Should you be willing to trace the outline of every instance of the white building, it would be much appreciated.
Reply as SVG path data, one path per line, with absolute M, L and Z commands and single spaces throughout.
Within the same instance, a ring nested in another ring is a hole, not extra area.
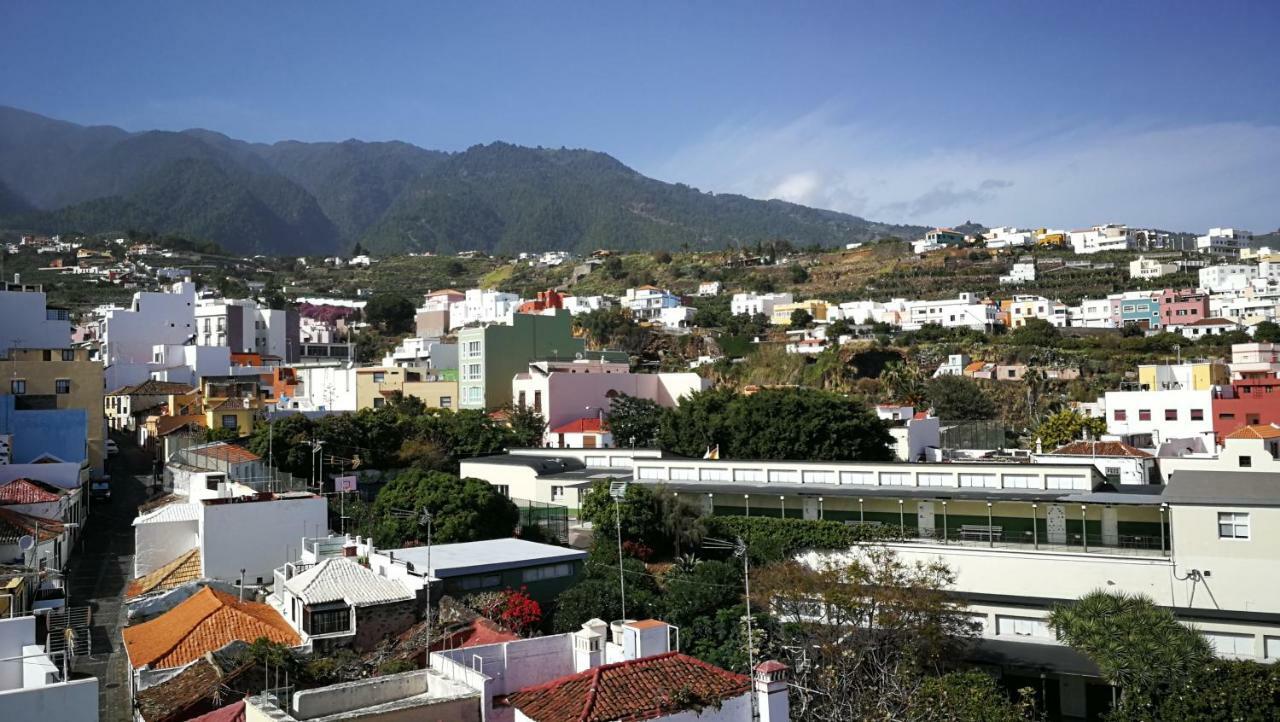
M 1037 451 L 1031 458 L 1037 463 L 1064 464 L 1079 464 L 1093 466 L 1112 485 L 1131 485 L 1156 484 L 1161 482 L 1156 470 L 1154 454 L 1118 441 L 1100 440 L 1083 440 L 1072 442 L 1048 452 Z
M 696 295 L 701 297 L 714 296 L 718 295 L 721 291 L 722 285 L 720 281 L 706 281 L 699 284 L 699 287 Z
M 894 450 L 898 461 L 913 462 L 926 460 L 931 452 L 940 448 L 940 423 L 939 419 L 924 412 L 916 412 L 912 406 L 881 405 L 876 406 L 877 417 L 888 424 L 890 434 L 894 441 Z
M 224 346 L 211 346 L 177 345 L 157 345 L 153 350 L 152 360 L 148 367 L 150 378 L 154 380 L 175 382 L 198 387 L 201 378 L 207 376 L 226 376 L 232 373 L 230 361 L 230 349 Z
M 1251 342 L 1253 343 L 1233 344 L 1230 371 L 1233 379 L 1268 377 L 1280 375 L 1280 344 L 1265 342 Z
M 154 347 L 158 345 L 184 345 L 195 342 L 195 287 L 191 282 L 180 282 L 169 287 L 168 292 L 136 292 L 128 309 L 108 308 L 99 322 L 101 353 L 104 362 L 107 389 L 141 382 L 149 378 L 150 364 L 154 357 Z
M 981 235 L 987 248 L 994 249 L 1031 246 L 1035 244 L 1036 232 L 1029 230 L 1020 230 L 1015 227 L 996 227 Z
M 1236 291 L 1249 288 L 1251 280 L 1258 277 L 1259 271 L 1258 265 L 1228 264 L 1205 267 L 1199 270 L 1199 289 L 1213 293 L 1225 291 Z
M 730 308 L 732 315 L 741 315 L 754 316 L 760 313 L 771 319 L 775 306 L 793 303 L 793 295 L 789 293 L 770 293 L 766 294 L 748 293 L 737 293 L 731 299 Z
M 1139 447 L 1153 448 L 1173 439 L 1199 438 L 1205 442 L 1207 448 L 1213 448 L 1215 441 L 1213 426 L 1213 390 L 1175 389 L 1144 391 L 1112 391 L 1105 394 L 1103 402 L 1108 433 L 1125 439 L 1129 443 Z
M 382 365 L 388 367 L 440 369 L 457 369 L 458 353 L 457 344 L 442 343 L 440 339 L 413 337 L 407 337 L 390 353 L 384 356 Z
M 616 297 L 602 295 L 594 296 L 567 296 L 562 299 L 563 307 L 575 316 L 593 311 L 618 307 L 618 303 Z
M 1134 246 L 1126 225 L 1119 224 L 1107 224 L 1092 227 L 1088 229 L 1074 230 L 1069 233 L 1069 241 L 1076 254 L 1089 254 L 1108 251 L 1120 251 L 1129 250 Z
M 228 346 L 233 353 L 253 353 L 280 358 L 288 362 L 296 361 L 300 352 L 300 322 L 296 311 L 265 308 L 251 299 L 201 299 L 194 310 L 197 329 L 195 343 L 202 346 Z
M 328 365 L 300 365 L 294 367 L 302 389 L 301 394 L 296 398 L 290 400 L 289 408 L 304 411 L 355 411 L 358 405 L 356 389 L 356 375 L 354 366 L 350 364 Z
M 1080 306 L 1068 307 L 1068 325 L 1072 327 L 1101 328 L 1111 328 L 1115 326 L 1114 318 L 1110 299 L 1082 299 Z
M 676 331 L 693 327 L 693 319 L 696 314 L 696 308 L 685 306 L 677 306 L 669 308 L 663 308 L 656 319 L 657 323 L 669 330 Z
M 4 321 L 0 326 L 0 357 L 7 357 L 10 348 L 70 348 L 71 332 L 68 312 L 61 310 L 48 308 L 45 294 L 40 287 L 20 284 L 16 282 L 0 284 L 0 316 Z
M 663 314 L 666 309 L 675 309 L 682 306 L 680 297 L 666 290 L 647 285 L 628 289 L 620 300 L 622 307 L 630 312 L 634 319 L 661 322 Z
M 75 680 L 67 673 L 73 666 L 61 651 L 48 652 L 43 641 L 36 638 L 36 616 L 27 615 L 0 618 L 0 709 L 7 720 L 38 720 L 42 722 L 95 722 L 99 719 L 98 678 L 78 676 Z M 82 634 L 88 635 L 89 629 L 83 629 Z
M 976 330 L 989 330 L 999 322 L 998 309 L 992 304 L 983 303 L 975 293 L 961 293 L 958 298 L 932 301 L 906 301 L 901 328 L 905 331 L 918 330 L 927 324 L 935 324 L 948 328 L 970 328 Z
M 1253 235 L 1250 231 L 1231 228 L 1211 228 L 1207 234 L 1197 237 L 1196 242 L 1196 248 L 1198 252 L 1235 258 L 1239 257 L 1243 249 L 1248 247 Z
M 450 330 L 474 324 L 511 323 L 512 316 L 522 302 L 518 295 L 493 290 L 477 289 L 470 289 L 465 291 L 463 300 L 450 304 L 449 321 Z
M 1012 285 L 1036 281 L 1036 265 L 1033 260 L 1032 262 L 1020 262 L 1012 265 L 1009 274 L 1000 276 L 998 281 L 1002 285 Z
M 1148 259 L 1143 255 L 1129 263 L 1129 275 L 1131 279 L 1151 279 L 1177 272 L 1177 263 L 1165 263 L 1155 259 Z
M 1212 317 L 1201 319 L 1187 324 L 1167 326 L 1166 330 L 1171 332 L 1178 333 L 1193 341 L 1206 337 L 1235 331 L 1244 330 L 1244 326 L 1232 320 Z

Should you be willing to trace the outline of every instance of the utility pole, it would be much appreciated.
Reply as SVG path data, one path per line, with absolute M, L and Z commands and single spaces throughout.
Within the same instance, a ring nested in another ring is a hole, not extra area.
M 626 620 L 625 577 L 623 562 L 623 551 L 621 531 L 620 510 L 621 499 L 625 496 L 629 483 L 613 481 L 610 485 L 610 494 L 613 498 L 615 503 L 615 523 L 617 535 L 618 562 L 620 590 L 621 619 Z

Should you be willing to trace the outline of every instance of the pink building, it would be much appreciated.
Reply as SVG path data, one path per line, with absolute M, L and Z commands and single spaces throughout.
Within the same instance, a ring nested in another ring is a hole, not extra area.
M 447 334 L 450 328 L 450 308 L 451 304 L 464 300 L 466 295 L 454 289 L 442 289 L 426 294 L 423 306 L 416 311 L 416 333 L 419 338 L 438 338 Z
M 1209 300 L 1208 295 L 1194 290 L 1178 290 L 1166 289 L 1158 293 L 1161 326 L 1166 327 L 1172 325 L 1183 326 L 1207 318 L 1209 314 Z

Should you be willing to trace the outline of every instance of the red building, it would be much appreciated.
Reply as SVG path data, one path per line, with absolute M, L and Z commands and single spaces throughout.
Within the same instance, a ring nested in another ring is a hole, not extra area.
M 1220 445 L 1227 435 L 1246 425 L 1280 424 L 1280 379 L 1272 377 L 1233 381 L 1229 387 L 1221 387 L 1212 401 L 1214 432 Z

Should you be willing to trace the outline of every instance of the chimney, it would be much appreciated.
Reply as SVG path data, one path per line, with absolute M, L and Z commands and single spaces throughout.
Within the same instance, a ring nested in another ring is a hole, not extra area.
M 604 646 L 605 640 L 603 630 L 607 628 L 601 620 L 592 620 L 583 624 L 581 629 L 573 634 L 574 672 L 582 672 L 601 665 L 604 660 Z
M 787 680 L 788 667 L 783 663 L 771 660 L 758 664 L 754 671 L 754 689 L 760 722 L 789 722 L 789 704 Z
M 624 660 L 634 660 L 650 657 L 671 651 L 670 646 L 669 632 L 671 625 L 658 620 L 649 619 L 624 623 L 622 627 L 623 637 L 622 643 Z

